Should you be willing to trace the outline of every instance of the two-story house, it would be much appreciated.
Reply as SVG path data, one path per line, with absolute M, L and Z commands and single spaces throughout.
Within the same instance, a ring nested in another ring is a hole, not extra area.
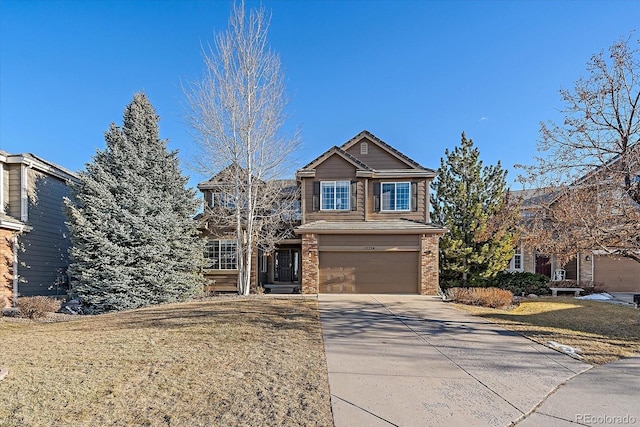
M 68 252 L 70 241 L 63 208 L 63 199 L 70 195 L 69 183 L 77 180 L 77 175 L 61 167 L 31 154 L 11 154 L 0 151 L 0 254 L 0 308 L 14 303 L 16 297 L 40 295 L 51 296 L 66 296 L 68 284 L 66 272 L 69 263 Z
M 422 166 L 367 131 L 363 131 L 339 147 L 333 147 L 296 172 L 296 183 L 299 189 L 300 224 L 293 229 L 295 236 L 282 241 L 272 253 L 266 254 L 256 250 L 254 276 L 252 280 L 255 284 L 286 283 L 297 285 L 304 294 L 329 293 L 381 293 L 434 294 L 438 293 L 438 254 L 439 238 L 446 230 L 430 222 L 429 197 L 430 182 L 436 175 L 435 171 Z M 218 232 L 209 230 L 211 253 L 206 254 L 219 268 L 204 270 L 210 281 L 215 283 L 214 289 L 232 290 L 236 280 L 230 279 L 238 270 L 234 259 L 235 243 Z M 205 200 L 215 197 L 210 189 L 216 187 L 215 179 L 199 185 L 200 189 L 205 192 Z
M 569 280 L 581 284 L 595 283 L 604 285 L 608 292 L 640 292 L 640 262 L 614 254 L 617 248 L 616 243 L 621 243 L 633 247 L 634 236 L 637 248 L 637 234 L 630 227 L 616 228 L 619 224 L 636 223 L 640 213 L 638 205 L 621 191 L 615 191 L 616 196 L 598 200 L 600 192 L 621 188 L 622 182 L 619 169 L 615 167 L 619 157 L 616 158 L 582 177 L 571 186 L 513 191 L 513 195 L 521 200 L 521 209 L 523 221 L 544 219 L 548 211 L 564 209 L 563 217 L 575 216 L 579 229 L 586 228 L 579 223 L 583 221 L 593 228 L 593 238 L 574 242 L 574 256 L 564 264 L 557 255 L 552 253 L 541 253 L 525 245 L 517 248 L 507 270 L 542 274 L 553 280 Z M 574 191 L 591 190 L 588 195 L 594 199 L 592 204 L 582 202 L 566 207 L 562 206 Z M 635 169 L 631 176 L 632 183 L 640 183 L 640 170 L 635 162 Z M 565 232 L 574 235 L 581 231 L 570 228 L 570 221 L 563 221 L 562 226 L 567 228 Z M 593 241 L 601 243 L 600 247 Z M 615 231 L 609 233 L 608 228 Z M 597 235 L 602 229 L 602 235 Z

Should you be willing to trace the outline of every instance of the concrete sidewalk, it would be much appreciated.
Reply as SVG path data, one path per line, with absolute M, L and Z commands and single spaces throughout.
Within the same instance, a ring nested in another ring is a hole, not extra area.
M 508 426 L 519 422 L 523 425 L 568 425 L 562 418 L 570 412 L 574 421 L 581 411 L 564 407 L 576 403 L 563 397 L 576 395 L 589 384 L 581 384 L 578 377 L 555 393 L 557 387 L 592 367 L 483 320 L 466 314 L 435 298 L 419 296 L 363 295 L 319 295 L 319 301 L 330 383 L 332 407 L 336 426 Z M 638 401 L 637 387 L 629 375 L 622 372 L 625 389 L 630 391 L 634 402 Z M 637 409 L 626 406 L 630 399 L 624 400 L 610 415 L 623 415 Z M 591 402 L 582 402 L 595 410 L 593 401 L 603 398 L 589 395 Z M 548 406 L 537 406 L 550 396 Z M 595 381 L 604 380 L 596 376 Z

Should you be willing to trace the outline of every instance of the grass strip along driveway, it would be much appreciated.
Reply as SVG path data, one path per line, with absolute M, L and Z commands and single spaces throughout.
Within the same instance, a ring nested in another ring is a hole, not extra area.
M 224 298 L 187 303 L 156 306 L 139 310 L 95 316 L 77 317 L 70 321 L 50 323 L 23 322 L 0 319 L 0 365 L 8 368 L 9 374 L 0 384 L 0 426 L 55 426 L 138 425 L 161 426 L 264 425 L 332 425 L 327 372 L 316 299 L 259 297 L 255 298 Z
M 546 297 L 522 301 L 518 306 L 510 310 L 503 310 L 457 304 L 457 307 L 519 333 L 532 340 L 546 345 L 549 340 L 578 349 L 585 362 L 598 365 L 622 358 L 640 354 L 640 326 L 637 322 L 639 311 L 628 305 L 623 305 L 564 297 Z

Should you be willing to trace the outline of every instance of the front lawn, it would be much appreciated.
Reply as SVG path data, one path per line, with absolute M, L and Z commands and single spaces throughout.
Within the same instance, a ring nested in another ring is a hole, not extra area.
M 511 310 L 494 309 L 457 304 L 456 306 L 488 320 L 500 324 L 507 329 L 515 331 L 537 342 L 544 344 L 550 341 L 580 349 L 585 362 L 593 364 L 603 364 L 624 357 L 640 354 L 640 325 L 637 324 L 638 310 L 628 305 L 622 305 L 564 297 L 544 297 L 537 299 L 525 300 Z
M 0 384 L 0 426 L 72 426 L 131 425 L 161 426 L 270 425 L 332 425 L 327 372 L 316 299 L 259 297 L 255 298 L 227 298 L 160 306 L 106 315 L 79 317 L 67 322 L 45 323 L 0 319 L 0 366 L 8 368 L 9 374 Z

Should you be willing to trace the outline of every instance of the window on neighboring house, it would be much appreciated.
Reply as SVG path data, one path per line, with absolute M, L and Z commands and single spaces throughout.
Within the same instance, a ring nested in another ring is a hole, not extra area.
M 237 269 L 237 253 L 235 240 L 209 240 L 206 245 L 204 254 L 205 258 L 205 269 L 226 270 L 233 270 Z
M 320 204 L 321 210 L 350 210 L 350 188 L 351 184 L 350 181 L 322 181 L 320 184 Z
M 395 182 L 393 183 L 382 183 L 382 211 L 409 211 L 411 207 L 410 204 L 410 182 Z
M 515 253 L 510 262 L 508 270 L 511 271 L 522 271 L 523 269 L 523 261 L 522 250 L 520 247 L 516 248 Z

